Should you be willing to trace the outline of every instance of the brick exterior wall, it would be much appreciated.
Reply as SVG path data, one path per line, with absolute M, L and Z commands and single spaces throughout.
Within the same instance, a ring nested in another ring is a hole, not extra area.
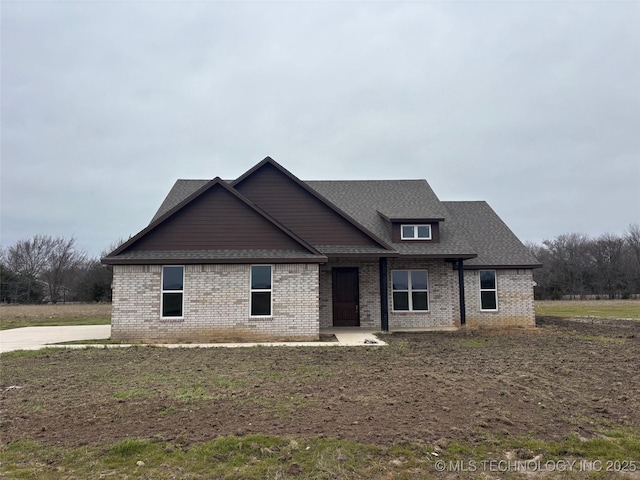
M 183 319 L 160 319 L 162 265 L 114 265 L 112 329 L 112 339 L 122 341 L 161 342 L 193 342 L 301 340 L 317 340 L 319 336 L 319 297 L 318 264 L 273 264 L 272 305 L 272 317 L 264 318 L 250 317 L 250 265 L 235 264 L 231 265 L 186 265 L 184 277 L 184 302 Z
M 401 328 L 424 328 L 448 326 L 455 326 L 458 309 L 457 272 L 453 271 L 451 264 L 438 260 L 422 260 L 388 259 L 389 289 L 389 324 L 390 330 Z M 329 328 L 333 326 L 332 311 L 332 268 L 337 267 L 357 267 L 359 272 L 360 327 L 381 329 L 379 260 L 334 259 L 320 266 L 320 328 Z M 394 312 L 392 308 L 391 270 L 424 269 L 428 270 L 430 312 Z
M 113 340 L 155 342 L 269 341 L 278 340 L 317 340 L 320 329 L 332 327 L 332 267 L 357 267 L 359 274 L 360 327 L 381 329 L 379 277 L 379 263 L 377 259 L 332 259 L 326 264 L 273 264 L 273 316 L 268 318 L 250 318 L 249 313 L 250 265 L 185 265 L 184 294 L 184 319 L 160 319 L 162 266 L 156 265 L 114 266 L 112 332 Z M 389 284 L 389 329 L 450 327 L 460 325 L 457 271 L 453 270 L 452 265 L 442 260 L 413 260 L 397 258 L 388 260 Z M 492 327 L 535 326 L 533 303 L 533 278 L 531 269 L 497 270 L 498 311 L 484 312 L 480 310 L 479 271 L 465 270 L 465 295 L 468 327 Z M 429 312 L 394 312 L 393 307 L 391 271 L 422 269 L 428 270 L 429 292 Z
M 454 270 L 452 264 L 443 260 L 422 260 L 394 258 L 388 260 L 388 284 L 389 326 L 390 330 L 408 328 L 460 327 L 460 317 L 458 279 L 458 271 Z M 479 272 L 475 270 L 465 270 L 465 294 L 467 327 L 526 327 L 535 325 L 535 318 L 533 306 L 533 284 L 532 269 L 508 270 L 497 270 L 498 294 L 498 310 L 494 312 L 481 312 L 480 307 Z M 360 318 L 360 326 L 364 328 L 381 328 L 379 288 L 379 260 L 335 259 L 320 267 L 320 328 L 329 328 L 333 326 L 332 313 L 332 267 L 357 267 L 359 272 Z M 429 296 L 429 311 L 397 312 L 393 310 L 391 275 L 392 270 L 415 270 L 428 270 Z
M 533 276 L 531 269 L 506 269 L 496 270 L 497 288 L 497 311 L 481 311 L 479 270 L 465 270 L 465 287 L 466 321 L 468 327 L 530 327 L 535 326 Z
M 441 260 L 411 260 L 398 258 L 388 260 L 389 280 L 389 330 L 404 328 L 431 328 L 456 326 L 456 321 L 459 317 L 458 283 L 457 272 L 453 270 L 452 264 Z M 393 305 L 391 275 L 393 270 L 428 270 L 428 289 L 429 311 L 408 311 L 394 312 Z

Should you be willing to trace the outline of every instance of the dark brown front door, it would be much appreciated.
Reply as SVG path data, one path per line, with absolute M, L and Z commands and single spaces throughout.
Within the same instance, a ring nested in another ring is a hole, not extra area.
M 358 268 L 333 268 L 332 275 L 333 325 L 337 327 L 356 326 L 360 326 L 359 317 L 359 293 Z

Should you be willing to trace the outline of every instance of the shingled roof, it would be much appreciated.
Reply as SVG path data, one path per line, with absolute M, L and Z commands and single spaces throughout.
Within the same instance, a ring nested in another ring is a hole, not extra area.
M 466 268 L 520 267 L 535 268 L 541 265 L 486 202 L 441 202 L 425 180 L 391 180 L 357 181 L 340 181 L 303 181 L 306 185 L 341 211 L 356 224 L 388 244 L 392 250 L 381 247 L 345 245 L 313 245 L 316 250 L 326 256 L 392 256 L 464 258 Z M 305 256 L 297 252 L 257 250 L 249 251 L 230 250 L 212 252 L 170 251 L 138 253 L 136 258 L 141 261 L 145 255 L 155 260 L 168 259 L 179 259 L 190 262 L 214 256 L 222 261 L 232 262 L 236 260 L 282 258 L 290 256 L 292 260 L 303 261 Z M 439 223 L 439 238 L 437 242 L 392 242 L 390 221 L 397 222 L 409 222 L 430 221 Z M 152 225 L 206 185 L 209 180 L 179 179 L 174 185 L 152 219 Z M 117 257 L 123 262 L 127 261 L 127 253 L 123 252 Z M 226 181 L 228 188 L 232 189 L 233 181 Z
M 465 239 L 464 232 L 450 227 L 447 220 L 450 214 L 425 180 L 380 180 L 376 181 L 306 181 L 308 185 L 340 208 L 365 227 L 392 245 L 393 249 L 402 255 L 420 256 L 424 255 L 463 258 L 475 257 L 476 253 L 470 243 Z M 388 221 L 384 217 L 400 221 L 407 219 L 437 220 L 444 219 L 440 226 L 440 242 L 411 242 L 393 243 Z
M 152 223 L 164 215 L 209 182 L 209 180 L 194 180 L 178 179 L 175 183 L 152 219 L 150 223 Z
M 450 218 L 456 229 L 463 230 L 468 240 L 479 255 L 475 258 L 465 261 L 465 267 L 479 268 L 502 267 L 508 266 L 525 268 L 538 268 L 542 266 L 539 262 L 522 243 L 489 205 L 484 201 L 448 201 L 443 203 L 451 214 Z

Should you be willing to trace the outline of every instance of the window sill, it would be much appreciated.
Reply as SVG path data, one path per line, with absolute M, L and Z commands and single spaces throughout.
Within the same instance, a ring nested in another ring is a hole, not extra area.
M 249 321 L 254 321 L 269 320 L 273 320 L 273 315 L 268 315 L 270 316 L 251 316 L 249 317 Z
M 421 314 L 430 313 L 430 310 L 402 310 L 398 311 L 392 310 L 391 313 L 396 314 L 404 314 L 402 315 L 411 314 Z
M 184 322 L 184 317 L 161 317 L 160 320 L 160 322 L 165 323 L 177 323 Z

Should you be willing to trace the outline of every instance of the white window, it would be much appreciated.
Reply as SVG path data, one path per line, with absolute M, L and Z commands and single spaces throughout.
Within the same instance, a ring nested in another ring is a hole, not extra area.
M 480 288 L 481 310 L 492 311 L 497 310 L 497 276 L 495 270 L 482 270 L 479 272 L 480 280 Z
M 401 240 L 429 240 L 432 238 L 431 233 L 431 225 L 427 224 L 415 225 L 406 225 L 402 224 L 401 227 Z
M 269 265 L 251 265 L 250 296 L 250 316 L 272 316 L 272 267 Z
M 392 272 L 392 285 L 393 307 L 393 311 L 428 311 L 429 307 L 428 294 L 428 272 L 425 270 L 397 270 Z
M 163 266 L 162 273 L 162 279 L 161 310 L 163 318 L 168 318 L 183 317 L 184 287 L 184 266 Z

